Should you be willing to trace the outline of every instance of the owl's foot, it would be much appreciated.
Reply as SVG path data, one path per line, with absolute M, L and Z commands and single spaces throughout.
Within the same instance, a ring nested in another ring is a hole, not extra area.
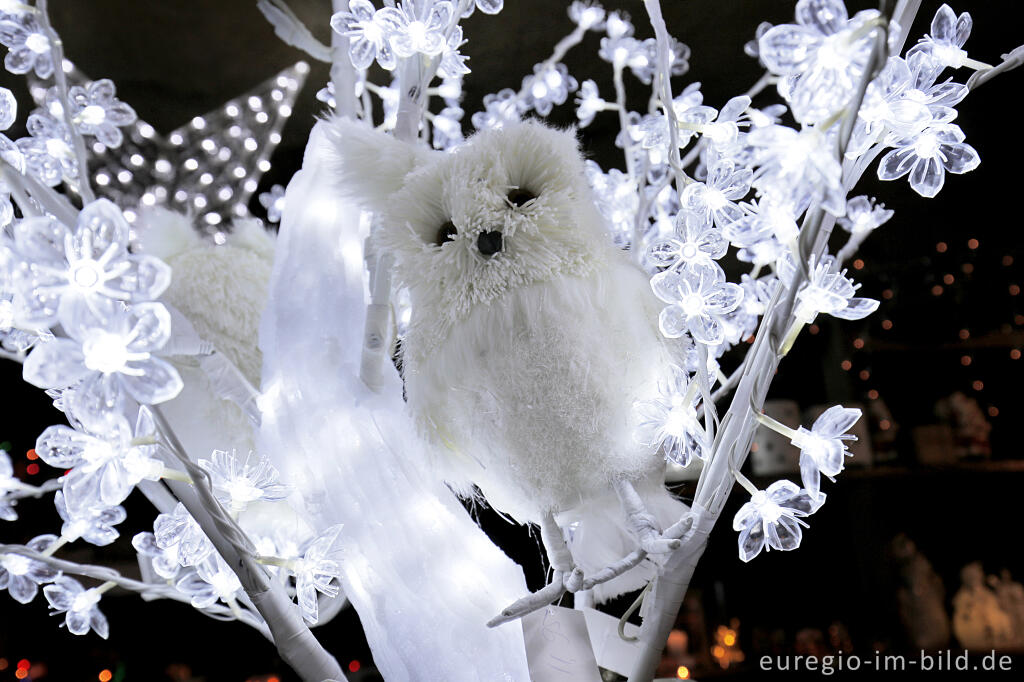
M 667 554 L 679 548 L 682 542 L 678 539 L 667 537 L 662 532 L 653 516 L 649 513 L 632 484 L 625 480 L 615 481 L 614 488 L 622 505 L 627 518 L 627 522 L 643 551 L 651 555 Z
M 542 608 L 556 601 L 566 594 L 589 590 L 622 574 L 641 563 L 647 557 L 647 553 L 643 548 L 636 550 L 618 561 L 588 576 L 575 564 L 566 544 L 561 530 L 550 513 L 542 518 L 541 527 L 542 540 L 554 571 L 552 581 L 543 588 L 518 600 L 505 609 L 496 617 L 487 623 L 489 628 L 517 619 Z

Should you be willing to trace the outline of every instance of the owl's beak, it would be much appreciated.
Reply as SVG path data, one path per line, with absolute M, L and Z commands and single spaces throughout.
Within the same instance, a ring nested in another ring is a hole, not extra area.
M 480 253 L 484 256 L 488 258 L 503 250 L 503 240 L 501 231 L 486 231 L 480 233 L 477 240 L 477 246 Z

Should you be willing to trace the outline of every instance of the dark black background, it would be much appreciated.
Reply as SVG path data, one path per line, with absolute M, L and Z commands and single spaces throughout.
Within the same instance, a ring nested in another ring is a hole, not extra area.
M 894 467 L 849 473 L 828 489 L 831 501 L 815 517 L 799 552 L 765 554 L 746 566 L 736 558 L 735 534 L 723 527 L 714 539 L 694 581 L 710 627 L 739 616 L 744 646 L 755 628 L 782 628 L 790 640 L 798 628 L 847 624 L 861 653 L 877 646 L 904 647 L 895 610 L 895 578 L 886 550 L 895 533 L 906 530 L 931 559 L 952 595 L 961 565 L 980 558 L 991 572 L 1005 566 L 1024 575 L 1019 529 L 1021 473 L 1011 465 L 924 472 L 915 467 L 911 427 L 934 422 L 934 402 L 958 389 L 977 398 L 983 409 L 994 408 L 993 459 L 1019 459 L 1020 365 L 1009 353 L 1021 345 L 1022 306 L 1009 287 L 1020 282 L 1021 239 L 1018 213 L 1021 145 L 1018 104 L 1024 70 L 1002 76 L 966 98 L 957 121 L 982 157 L 981 168 L 965 176 L 948 176 L 946 189 L 934 200 L 913 195 L 905 181 L 880 183 L 869 178 L 853 192 L 876 195 L 897 213 L 860 251 L 865 267 L 853 273 L 869 297 L 892 291 L 877 313 L 861 323 L 820 321 L 820 334 L 803 336 L 773 386 L 772 397 L 798 399 L 802 405 L 851 400 L 866 402 L 869 389 L 878 390 L 900 428 Z M 303 56 L 277 39 L 250 0 L 152 2 L 96 0 L 88 3 L 53 1 L 52 14 L 70 57 L 91 77 L 112 77 L 122 98 L 162 133 L 252 87 Z M 271 672 L 291 680 L 268 643 L 243 625 L 216 623 L 177 603 L 140 603 L 136 596 L 113 592 L 102 603 L 111 623 L 111 640 L 73 637 L 47 616 L 43 597 L 26 606 L 0 599 L 0 655 L 12 663 L 0 680 L 13 679 L 13 662 L 23 658 L 46 663 L 48 680 L 94 680 L 101 668 L 120 669 L 125 680 L 162 680 L 169 664 L 182 663 L 206 680 L 233 681 Z M 692 48 L 691 71 L 673 84 L 677 91 L 693 80 L 701 80 L 706 103 L 717 107 L 758 80 L 759 67 L 741 51 L 760 21 L 792 21 L 792 1 L 664 0 L 668 29 Z M 510 0 L 499 18 L 476 14 L 464 23 L 472 73 L 466 78 L 466 118 L 479 109 L 481 96 L 519 83 L 571 27 L 560 2 Z M 4 416 L 0 431 L 20 468 L 38 432 L 59 419 L 42 393 L 22 384 L 18 365 L 2 363 Z M 972 57 L 992 63 L 1024 40 L 1020 3 L 972 1 L 954 5 L 975 15 L 975 29 L 967 45 Z M 299 166 L 306 135 L 321 105 L 313 95 L 327 80 L 327 67 L 315 63 L 260 191 L 287 180 Z M 366 669 L 371 659 L 353 610 L 347 610 L 316 632 L 344 665 L 358 659 Z M 544 574 L 535 541 L 484 511 L 483 524 L 525 568 L 531 585 L 540 585 Z M 564 60 L 576 79 L 594 78 L 604 96 L 612 97 L 609 65 L 597 59 L 598 36 L 592 34 Z M 3 527 L 3 540 L 21 541 L 59 526 L 50 500 L 21 503 L 22 521 Z M 614 114 L 602 114 L 582 134 L 585 149 L 606 168 L 623 165 L 610 140 L 618 128 Z M 132 569 L 133 554 L 125 542 L 109 548 L 73 547 L 61 556 Z M 330 9 L 326 0 L 293 1 L 292 7 L 325 40 Z M 143 501 L 131 499 L 123 537 L 151 527 L 152 512 Z M 607 3 L 627 10 L 636 20 L 639 38 L 651 36 L 641 2 Z M 940 2 L 926 0 L 910 38 L 921 36 Z M 575 121 L 572 106 L 562 106 L 551 118 L 562 125 Z M 931 290 L 948 273 L 956 280 L 937 297 Z M 630 80 L 635 103 L 646 100 L 645 87 Z M 737 494 L 722 518 L 729 519 L 741 501 Z M 19 80 L 4 73 L 0 82 L 15 89 Z M 19 93 L 23 122 L 29 98 Z M 870 7 L 866 2 L 849 2 L 850 10 Z M 854 367 L 849 373 L 838 366 L 848 358 Z

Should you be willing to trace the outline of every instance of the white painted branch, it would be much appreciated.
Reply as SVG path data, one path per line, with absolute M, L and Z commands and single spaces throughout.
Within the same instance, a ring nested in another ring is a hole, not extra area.
M 269 627 L 274 642 L 283 660 L 306 682 L 322 682 L 326 680 L 344 680 L 345 676 L 335 658 L 322 647 L 305 624 L 298 609 L 285 593 L 281 585 L 271 579 L 267 571 L 254 560 L 251 542 L 213 495 L 207 472 L 196 465 L 185 452 L 159 407 L 151 407 L 158 428 L 166 439 L 171 450 L 193 479 L 193 486 L 177 481 L 168 480 L 167 484 L 207 535 L 220 555 L 237 576 L 244 590 Z
M 641 651 L 629 678 L 630 682 L 645 682 L 653 678 L 664 646 L 697 564 L 706 546 L 707 538 L 727 500 L 734 483 L 733 472 L 739 470 L 751 446 L 756 426 L 755 410 L 760 410 L 782 356 L 779 352 L 782 334 L 791 322 L 795 293 L 807 278 L 806 267 L 797 269 L 785 295 L 780 297 L 781 287 L 775 292 L 763 318 L 754 343 L 748 351 L 737 389 L 714 443 L 710 462 L 702 471 L 693 505 L 696 521 L 683 540 L 683 546 L 670 556 L 663 572 L 655 579 L 640 634 Z M 884 62 L 887 49 L 887 25 L 878 29 L 875 45 L 856 94 L 843 116 L 838 154 L 841 160 L 868 84 Z M 819 208 L 811 207 L 804 222 L 800 252 L 802 265 L 811 253 L 820 258 L 826 242 L 820 239 L 824 214 Z M 657 0 L 645 0 L 660 43 L 664 35 L 658 31 L 658 21 L 663 25 Z
M 64 573 L 86 577 L 114 584 L 127 590 L 137 593 L 145 599 L 163 598 L 190 604 L 190 598 L 176 589 L 173 585 L 137 581 L 123 576 L 109 567 L 78 563 L 60 559 L 33 550 L 22 545 L 0 545 L 0 554 L 18 554 L 46 564 Z M 216 617 L 228 616 L 254 628 L 266 637 L 272 639 L 269 630 L 265 624 L 251 612 L 240 611 L 240 617 L 225 607 L 216 604 L 204 609 L 197 609 L 199 612 Z

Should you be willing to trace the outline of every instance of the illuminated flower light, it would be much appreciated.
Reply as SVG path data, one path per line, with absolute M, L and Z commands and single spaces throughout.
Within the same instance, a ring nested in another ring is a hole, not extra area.
M 167 342 L 170 336 L 170 316 L 165 307 L 157 303 L 139 303 L 125 311 L 120 304 L 110 304 L 102 320 L 87 315 L 77 316 L 64 328 L 71 338 L 54 339 L 36 346 L 25 360 L 23 376 L 27 382 L 41 388 L 63 388 L 80 382 L 76 390 L 77 407 L 92 413 L 97 420 L 107 410 L 120 412 L 126 393 L 141 404 L 157 404 L 171 399 L 179 393 L 183 385 L 177 370 L 166 361 L 154 356 Z
M 31 13 L 23 16 L 6 18 L 0 22 L 0 42 L 9 48 L 9 52 L 5 59 L 5 68 L 13 74 L 24 74 L 34 70 L 39 78 L 45 79 L 50 77 L 54 70 L 50 41 L 35 17 Z
M 198 609 L 208 608 L 219 601 L 232 605 L 242 587 L 236 574 L 216 552 L 202 561 L 196 564 L 194 572 L 189 571 L 177 580 L 176 586 L 179 591 L 190 596 L 192 606 Z
M 660 447 L 667 459 L 683 467 L 687 466 L 694 457 L 704 459 L 706 454 L 697 437 L 704 433 L 697 418 L 695 407 L 699 397 L 695 382 L 689 381 L 687 373 L 677 365 L 671 365 L 669 374 L 659 381 L 657 398 L 647 401 L 640 401 L 633 407 L 637 417 L 637 440 L 644 445 L 653 449 Z
M 785 126 L 773 125 L 751 130 L 746 139 L 757 148 L 756 157 L 757 169 L 754 173 L 753 186 L 762 194 L 772 196 L 775 203 L 804 206 L 813 200 L 820 202 L 824 209 L 836 216 L 842 215 L 845 210 L 845 196 L 842 185 L 842 169 L 829 138 L 816 128 L 811 127 L 798 131 Z
M 447 150 L 462 142 L 464 138 L 460 122 L 465 112 L 459 107 L 447 106 L 433 118 L 433 138 L 432 143 L 435 149 Z
M 70 632 L 77 635 L 86 635 L 91 629 L 104 639 L 108 638 L 109 628 L 106 617 L 99 611 L 98 606 L 103 592 L 98 588 L 85 589 L 78 581 L 66 576 L 55 579 L 54 583 L 42 589 L 51 609 L 56 613 L 66 613 L 65 624 Z
M 572 21 L 584 30 L 603 31 L 605 28 L 605 10 L 598 4 L 581 0 L 575 0 L 570 6 L 568 10 L 568 15 Z
M 474 128 L 478 130 L 493 129 L 499 129 L 505 124 L 519 121 L 524 110 L 517 91 L 507 88 L 498 92 L 484 96 L 483 103 L 485 111 L 474 113 L 471 119 Z
M 737 168 L 731 161 L 723 160 L 712 164 L 708 170 L 706 181 L 691 183 L 684 188 L 680 196 L 681 207 L 684 211 L 698 215 L 706 225 L 713 223 L 718 229 L 723 229 L 743 217 L 744 213 L 734 202 L 745 197 L 750 190 L 754 172 L 747 168 Z
M 258 198 L 260 203 L 267 212 L 267 220 L 271 223 L 276 223 L 280 222 L 285 206 L 285 190 L 283 186 L 275 183 L 268 192 L 261 193 Z
M 885 208 L 883 204 L 875 204 L 873 199 L 863 195 L 848 199 L 846 215 L 838 219 L 839 226 L 852 234 L 863 234 L 874 230 L 889 220 L 895 212 Z
M 856 436 L 845 433 L 861 417 L 861 410 L 837 405 L 828 409 L 816 419 L 810 430 L 800 427 L 790 442 L 801 450 L 800 467 L 802 481 L 807 492 L 812 498 L 817 499 L 820 493 L 820 476 L 834 477 L 844 469 L 844 457 L 850 455 L 845 441 L 857 440 Z
M 128 246 L 130 229 L 120 209 L 107 199 L 99 199 L 85 206 L 80 213 L 76 227 L 72 229 L 49 217 L 26 218 L 14 227 L 14 250 L 23 262 L 16 268 L 14 284 L 24 296 L 24 309 L 20 313 L 27 323 L 48 327 L 59 320 L 66 327 L 76 326 L 73 319 L 96 309 L 99 302 L 112 300 L 131 302 L 155 300 L 170 284 L 171 270 L 167 265 L 153 256 L 129 253 Z
M 972 16 L 967 11 L 957 16 L 948 4 L 943 4 L 936 13 L 931 23 L 930 32 L 908 51 L 908 59 L 913 55 L 921 54 L 927 56 L 930 61 L 934 62 L 933 73 L 936 77 L 945 66 L 956 69 L 966 66 L 979 67 L 978 63 L 968 58 L 967 52 L 962 48 L 969 36 L 973 26 Z
M 61 538 L 71 542 L 79 539 L 83 539 L 93 545 L 104 546 L 111 544 L 120 534 L 114 527 L 124 521 L 127 516 L 126 510 L 121 506 L 116 506 L 104 508 L 83 508 L 74 514 L 68 509 L 63 492 L 58 490 L 55 496 L 55 506 L 62 521 Z
M 328 558 L 334 553 L 333 546 L 342 528 L 341 524 L 329 528 L 312 541 L 302 558 L 294 560 L 292 568 L 295 575 L 297 603 L 306 622 L 315 625 L 318 621 L 318 608 L 316 592 L 320 592 L 331 598 L 337 597 L 340 591 L 338 580 L 341 573 L 341 566 L 338 561 Z
M 14 509 L 16 501 L 12 499 L 7 499 L 7 494 L 22 488 L 24 484 L 14 475 L 13 468 L 10 457 L 6 451 L 0 449 L 0 519 L 8 521 L 13 521 L 18 519 L 17 514 Z
M 470 68 L 466 65 L 467 57 L 459 52 L 459 48 L 464 44 L 462 27 L 457 24 L 446 42 L 438 68 L 438 75 L 444 79 L 460 79 L 465 75 L 471 72 Z
M 439 55 L 445 48 L 445 34 L 453 12 L 451 2 L 444 0 L 437 2 L 407 1 L 395 7 L 385 7 L 376 11 L 374 18 L 384 29 L 393 51 L 398 57 L 407 58 L 417 54 L 432 56 Z
M 387 25 L 376 15 L 377 11 L 369 0 L 350 0 L 348 12 L 337 12 L 332 16 L 330 24 L 333 29 L 349 39 L 349 58 L 356 69 L 366 69 L 376 60 L 381 67 L 387 70 L 393 70 L 397 63 L 395 56 L 387 39 Z
M 580 86 L 579 93 L 576 100 L 577 104 L 577 117 L 581 128 L 588 126 L 593 120 L 597 112 L 604 110 L 609 106 L 607 102 L 599 96 L 596 83 L 592 80 L 587 79 Z
M 71 470 L 64 480 L 63 495 L 76 518 L 85 515 L 91 510 L 102 510 L 119 504 L 125 500 L 135 486 L 143 480 L 159 480 L 164 468 L 163 463 L 156 457 L 156 444 L 137 444 L 133 439 L 127 420 L 114 413 L 102 421 L 93 423 L 87 431 L 74 429 L 61 425 L 49 426 L 37 439 L 36 452 L 43 461 L 53 467 Z M 154 433 L 148 410 L 140 409 L 140 435 Z
M 811 124 L 822 121 L 847 104 L 863 74 L 873 46 L 871 33 L 862 29 L 880 16 L 878 10 L 865 10 L 850 20 L 842 0 L 799 0 L 796 7 L 796 24 L 781 24 L 768 29 L 759 39 L 758 56 L 771 72 L 784 77 L 779 86 L 780 93 L 789 101 L 794 115 L 800 123 Z
M 11 597 L 21 603 L 26 604 L 32 601 L 38 593 L 38 586 L 53 581 L 61 575 L 59 571 L 42 562 L 20 555 L 11 553 L 0 555 L 0 590 L 7 589 Z M 38 536 L 25 545 L 34 552 L 45 552 L 57 539 L 56 535 L 49 534 Z
M 667 239 L 660 239 L 651 243 L 644 255 L 644 264 L 650 268 L 694 269 L 718 267 L 715 261 L 720 258 L 727 252 L 729 243 L 720 232 L 702 221 L 698 215 L 679 213 L 675 220 L 675 234 Z
M 725 326 L 726 343 L 733 346 L 756 332 L 759 319 L 764 313 L 775 289 L 780 284 L 776 276 L 770 275 L 756 279 L 747 274 L 742 274 L 740 285 L 744 292 L 740 305 L 731 313 L 722 318 Z
M 240 460 L 234 451 L 230 452 L 215 450 L 211 454 L 212 460 L 200 459 L 198 465 L 210 474 L 211 484 L 218 499 L 234 513 L 242 512 L 250 503 L 257 501 L 274 501 L 284 499 L 290 492 L 288 486 L 278 483 L 279 473 L 265 458 L 259 457 L 250 452 L 244 460 Z M 254 464 L 249 463 L 252 459 L 256 460 Z
M 791 244 L 799 236 L 799 227 L 796 221 L 796 209 L 790 205 L 776 203 L 766 196 L 759 200 L 745 205 L 747 214 L 723 228 L 723 235 L 736 246 L 742 249 L 749 249 L 760 243 L 773 239 L 782 244 Z M 773 257 L 768 262 L 772 262 L 777 259 Z
M 154 571 L 161 577 L 167 580 L 174 580 L 178 575 L 181 569 L 181 565 L 178 560 L 177 544 L 164 549 L 157 544 L 154 533 L 142 532 L 134 536 L 132 540 L 132 545 L 140 555 L 147 558 Z
M 72 135 L 63 122 L 58 120 L 45 111 L 38 109 L 29 115 L 26 127 L 31 137 L 17 139 L 15 143 L 20 152 L 24 155 L 26 168 L 32 176 L 51 187 L 62 183 L 75 184 L 79 175 L 78 162 L 74 151 Z
M 539 64 L 534 66 L 534 74 L 523 79 L 522 90 L 525 94 L 524 103 L 525 107 L 534 109 L 542 116 L 547 116 L 555 105 L 564 104 L 570 92 L 574 92 L 577 88 L 577 81 L 568 73 L 568 69 L 563 63 L 549 65 Z
M 667 270 L 652 277 L 651 285 L 657 297 L 668 304 L 659 315 L 659 325 L 662 332 L 667 338 L 677 338 L 688 332 L 697 342 L 716 346 L 725 339 L 721 317 L 735 309 L 741 303 L 743 291 L 739 285 L 723 281 L 724 277 L 720 269 L 704 268 L 695 268 L 683 271 Z
M 600 212 L 609 221 L 615 245 L 626 247 L 632 241 L 633 227 L 639 205 L 639 198 L 636 191 L 636 184 L 628 175 L 617 169 L 611 169 L 607 174 L 603 172 L 598 164 L 590 159 L 585 162 L 585 170 L 588 181 L 594 191 L 595 202 Z
M 802 537 L 801 525 L 807 526 L 801 519 L 815 512 L 824 502 L 824 494 L 816 498 L 789 481 L 781 480 L 772 484 L 764 491 L 759 490 L 740 508 L 733 521 L 733 529 L 740 532 L 738 539 L 739 557 L 747 563 L 765 549 L 788 551 L 798 548 Z
M 821 263 L 816 263 L 812 260 L 809 264 L 809 278 L 797 294 L 793 315 L 800 323 L 811 324 L 819 313 L 825 313 L 842 319 L 851 320 L 862 319 L 876 310 L 879 304 L 877 300 L 854 296 L 859 286 L 845 276 L 845 272 L 833 272 L 831 258 L 824 258 Z M 792 263 L 787 263 L 785 267 L 780 269 L 780 278 L 783 283 L 791 282 Z
M 894 180 L 909 174 L 910 187 L 921 196 L 932 198 L 943 188 L 946 172 L 961 174 L 974 169 L 980 164 L 980 157 L 974 148 L 964 143 L 965 135 L 956 124 L 938 124 L 927 128 L 917 135 L 892 141 L 893 150 L 889 151 L 879 162 L 877 173 L 880 180 Z
M 83 134 L 95 136 L 99 142 L 108 147 L 115 148 L 121 145 L 123 138 L 120 128 L 135 123 L 137 119 L 136 112 L 129 106 L 116 98 L 116 87 L 110 79 L 102 79 L 93 82 L 84 87 L 80 86 L 71 87 L 68 94 L 73 125 Z
M 212 543 L 198 524 L 181 503 L 178 503 L 172 512 L 159 514 L 154 522 L 154 536 L 157 547 L 169 553 L 173 550 L 177 553 L 177 559 L 182 566 L 192 566 L 205 560 L 214 550 Z

